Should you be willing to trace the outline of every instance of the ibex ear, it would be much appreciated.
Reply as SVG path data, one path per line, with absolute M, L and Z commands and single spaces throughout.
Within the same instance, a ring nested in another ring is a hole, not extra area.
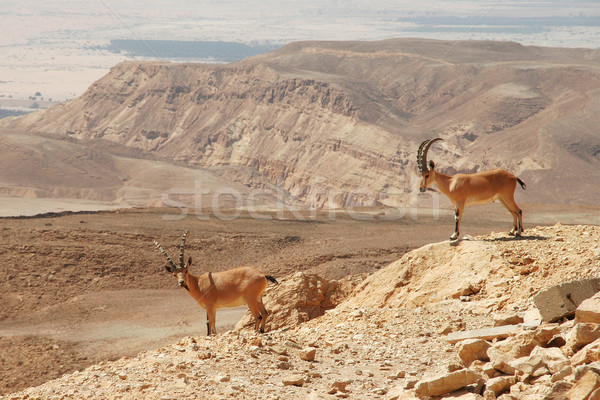
M 165 264 L 165 268 L 168 273 L 172 273 L 172 269 L 170 268 L 168 264 Z
M 192 262 L 192 260 L 191 255 L 188 259 L 186 266 L 187 267 L 191 266 Z
M 435 164 L 433 160 L 430 160 L 429 163 L 429 167 L 432 171 L 435 167 Z

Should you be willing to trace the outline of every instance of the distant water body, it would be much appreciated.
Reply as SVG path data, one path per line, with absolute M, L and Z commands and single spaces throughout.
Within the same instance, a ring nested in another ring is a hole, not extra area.
M 103 49 L 116 53 L 126 55 L 129 57 L 134 57 L 149 58 L 167 60 L 190 61 L 197 61 L 221 63 L 233 62 L 248 57 L 269 52 L 281 47 L 277 45 L 250 45 L 237 42 L 215 41 L 189 41 L 167 40 L 147 40 L 117 39 L 111 40 L 109 45 Z

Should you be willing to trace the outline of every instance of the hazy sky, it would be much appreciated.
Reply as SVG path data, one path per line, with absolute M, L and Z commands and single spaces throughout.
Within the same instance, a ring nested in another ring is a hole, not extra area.
M 365 1 L 305 0 L 253 0 L 182 0 L 170 1 L 112 0 L 90 1 L 72 0 L 50 1 L 33 0 L 23 1 L 4 0 L 0 12 L 3 23 L 0 29 L 0 44 L 23 42 L 30 40 L 75 39 L 101 40 L 118 39 L 153 39 L 253 41 L 282 43 L 307 39 L 330 40 L 369 40 L 403 36 L 421 36 L 456 39 L 487 38 L 514 40 L 518 38 L 526 44 L 555 45 L 598 47 L 600 42 L 586 42 L 586 37 L 598 39 L 591 31 L 598 33 L 600 17 L 600 1 L 543 0 L 537 1 L 513 0 L 369 0 Z

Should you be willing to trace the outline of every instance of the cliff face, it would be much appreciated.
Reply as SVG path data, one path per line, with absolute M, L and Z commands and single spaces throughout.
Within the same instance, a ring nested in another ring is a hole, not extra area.
M 598 193 L 598 164 L 600 157 L 600 138 L 597 130 L 600 105 L 600 55 L 599 51 L 529 47 L 499 42 L 450 42 L 407 39 L 374 42 L 297 42 L 274 52 L 226 65 L 176 64 L 152 62 L 126 62 L 116 66 L 81 97 L 42 112 L 0 122 L 0 128 L 58 135 L 84 141 L 102 139 L 150 152 L 162 158 L 204 167 L 235 165 L 247 167 L 307 204 L 318 206 L 407 204 L 416 188 L 417 175 L 414 161 L 417 145 L 426 138 L 441 137 L 446 141 L 429 153 L 442 171 L 473 171 L 502 166 L 528 182 L 528 191 L 519 195 L 527 201 L 590 203 L 590 193 Z M 237 179 L 253 188 L 261 185 L 246 175 Z

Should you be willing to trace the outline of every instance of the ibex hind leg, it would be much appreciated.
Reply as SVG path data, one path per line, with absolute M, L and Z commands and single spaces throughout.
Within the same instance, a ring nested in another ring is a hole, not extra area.
M 522 211 L 512 199 L 507 201 L 503 198 L 498 199 L 510 213 L 513 217 L 513 228 L 508 234 L 512 236 L 520 236 L 522 231 Z
M 259 325 L 261 330 L 262 328 L 262 320 L 263 318 L 259 310 L 259 308 L 257 302 L 248 302 L 248 307 L 251 313 L 255 319 L 255 331 L 259 332 Z
M 262 318 L 261 319 L 260 333 L 264 333 L 265 329 L 266 320 L 269 315 L 269 313 L 265 307 L 263 301 L 262 303 L 262 298 L 258 298 L 258 307 Z

